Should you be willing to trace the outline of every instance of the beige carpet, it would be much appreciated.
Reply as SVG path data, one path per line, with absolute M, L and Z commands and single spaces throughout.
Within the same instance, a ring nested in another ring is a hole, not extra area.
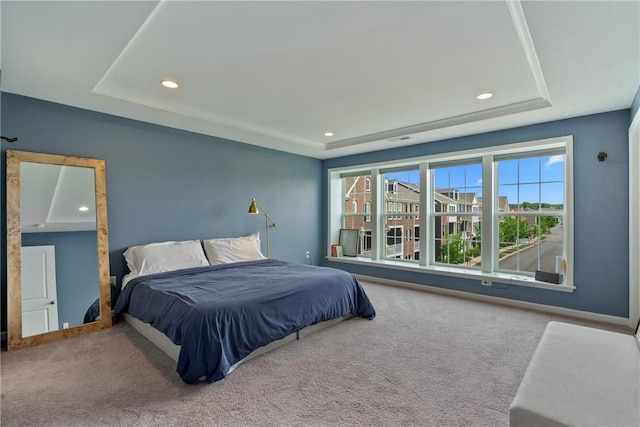
M 187 385 L 180 380 L 172 360 L 122 321 L 111 329 L 47 345 L 1 354 L 1 427 L 18 426 L 430 426 L 508 426 L 508 407 L 545 326 L 551 319 L 583 324 L 587 322 L 536 312 L 448 297 L 415 290 L 363 283 L 379 314 L 373 321 L 357 319 L 347 321 L 246 362 L 220 383 Z

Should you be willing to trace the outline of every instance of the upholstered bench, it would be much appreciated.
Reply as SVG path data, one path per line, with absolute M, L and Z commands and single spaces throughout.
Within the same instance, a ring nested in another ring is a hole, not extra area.
M 549 322 L 530 362 L 509 411 L 510 426 L 636 426 L 640 426 L 640 350 L 633 336 L 558 322 Z

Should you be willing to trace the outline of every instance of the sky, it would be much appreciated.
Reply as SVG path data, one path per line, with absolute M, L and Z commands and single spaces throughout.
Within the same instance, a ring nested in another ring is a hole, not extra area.
M 537 203 L 564 204 L 564 155 L 553 155 L 511 160 L 505 160 L 497 162 L 498 184 L 498 190 L 499 196 L 507 196 L 509 204 L 518 204 L 524 202 Z M 478 197 L 482 197 L 482 164 L 474 164 L 435 169 L 435 188 L 456 188 L 462 193 L 475 192 Z M 388 179 L 396 179 L 400 181 L 419 184 L 419 172 L 415 171 L 388 173 L 384 176 Z

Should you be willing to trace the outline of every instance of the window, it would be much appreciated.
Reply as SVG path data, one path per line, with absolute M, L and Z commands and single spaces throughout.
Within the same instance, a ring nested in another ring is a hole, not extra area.
M 431 215 L 435 234 L 431 240 L 433 247 L 434 264 L 440 264 L 465 266 L 469 268 L 480 268 L 481 262 L 480 249 L 476 244 L 476 227 L 480 222 L 481 218 L 480 214 L 472 215 L 463 215 L 468 212 L 472 212 L 472 206 L 477 204 L 477 197 L 482 197 L 482 159 L 475 159 L 457 164 L 446 163 L 442 164 L 435 163 L 431 165 L 434 186 L 433 190 L 437 200 L 448 206 L 448 211 L 444 214 L 435 207 Z
M 340 228 L 355 229 L 359 230 L 360 242 L 358 253 L 359 256 L 369 256 L 371 252 L 371 192 L 366 190 L 367 181 L 371 181 L 370 175 L 366 174 L 350 174 L 344 175 L 341 179 L 341 192 L 340 196 L 344 202 L 341 217 L 341 223 Z M 359 212 L 358 207 L 359 203 L 364 207 L 364 211 Z
M 360 229 L 361 242 L 358 259 L 341 261 L 388 263 L 393 260 L 393 268 L 402 268 L 438 274 L 454 274 L 459 277 L 486 278 L 498 282 L 563 290 L 573 290 L 572 136 L 511 144 L 370 165 L 359 171 L 357 167 L 329 170 L 329 245 L 335 242 L 340 228 Z M 534 281 L 535 270 L 555 272 L 558 266 L 567 266 L 566 271 L 562 271 L 565 286 L 551 285 Z M 361 212 L 351 209 L 360 203 Z M 330 207 L 335 205 L 343 207 L 337 210 Z
M 499 260 L 498 271 L 534 273 L 537 269 L 556 273 L 556 264 L 561 265 L 561 261 L 564 256 L 564 235 L 563 231 L 564 207 L 564 174 L 565 156 L 564 152 L 552 152 L 544 155 L 532 157 L 508 157 L 497 161 L 497 177 L 499 197 L 504 197 L 509 207 L 509 211 L 497 212 L 499 224 L 498 231 L 499 243 L 495 249 Z
M 387 213 L 381 217 L 381 226 L 385 228 L 387 237 L 383 257 L 390 259 L 413 259 L 406 255 L 414 255 L 414 243 L 410 238 L 410 232 L 418 223 L 417 212 L 410 212 L 409 206 L 420 202 L 420 172 L 418 168 L 395 168 L 381 171 L 387 184 L 387 190 L 393 188 L 394 191 L 387 191 L 384 195 L 387 204 L 390 208 Z M 406 234 L 402 230 L 407 230 Z

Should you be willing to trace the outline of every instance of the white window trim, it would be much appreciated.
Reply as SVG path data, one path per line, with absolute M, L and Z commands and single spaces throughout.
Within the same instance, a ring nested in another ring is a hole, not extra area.
M 416 272 L 477 280 L 481 281 L 486 280 L 508 286 L 510 285 L 525 286 L 564 292 L 573 292 L 577 287 L 567 284 L 559 285 L 536 281 L 533 277 L 523 276 L 515 274 L 495 273 L 486 273 L 479 270 L 463 269 L 438 265 L 422 266 L 415 262 L 411 263 L 407 261 L 394 260 L 388 259 L 374 260 L 364 257 L 343 257 L 339 258 L 326 256 L 332 261 L 349 264 L 366 265 L 378 267 L 383 267 L 403 271 Z
M 637 261 L 640 257 L 640 149 L 640 110 L 633 119 L 629 131 L 629 230 L 629 276 L 630 280 L 629 289 L 629 326 L 634 327 L 640 317 L 640 266 Z
M 328 212 L 327 259 L 338 262 L 377 266 L 401 270 L 457 277 L 482 281 L 488 280 L 509 285 L 518 285 L 572 293 L 575 288 L 574 277 L 574 255 L 573 216 L 574 212 L 573 177 L 573 135 L 566 136 L 467 150 L 451 153 L 444 153 L 400 160 L 328 169 Z M 428 172 L 430 163 L 464 160 L 474 158 L 482 158 L 483 168 L 483 206 L 481 216 L 485 218 L 491 218 L 492 227 L 482 227 L 483 250 L 482 255 L 482 268 L 476 270 L 432 264 L 435 256 L 425 236 L 420 236 L 420 262 L 394 261 L 384 258 L 384 254 L 380 254 L 382 239 L 386 238 L 385 233 L 377 233 L 377 239 L 373 239 L 371 258 L 359 257 L 331 257 L 331 244 L 337 240 L 342 218 L 341 192 L 331 190 L 340 188 L 340 174 L 345 172 L 371 174 L 372 180 L 372 229 L 380 229 L 377 224 L 384 215 L 378 215 L 379 209 L 382 202 L 378 196 L 377 182 L 383 183 L 379 168 L 414 166 L 418 163 L 421 171 L 420 187 L 425 203 L 420 203 L 419 226 L 427 232 L 427 236 L 434 236 L 431 218 L 433 214 L 427 207 L 433 203 L 431 192 L 431 177 Z M 498 195 L 497 183 L 495 179 L 494 156 L 547 150 L 555 148 L 565 148 L 565 197 L 564 222 L 570 225 L 563 228 L 565 251 L 564 257 L 568 262 L 565 283 L 559 285 L 536 281 L 533 277 L 517 274 L 495 272 L 493 249 L 496 245 L 494 229 L 498 226 Z

